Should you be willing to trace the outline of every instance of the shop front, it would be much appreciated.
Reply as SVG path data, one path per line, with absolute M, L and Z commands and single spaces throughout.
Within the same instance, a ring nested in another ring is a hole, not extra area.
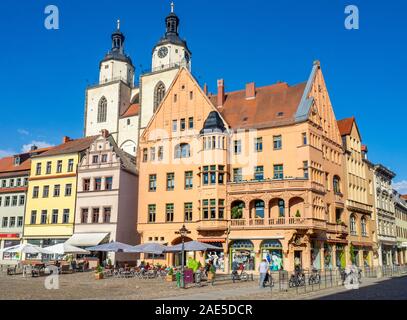
M 278 240 L 266 240 L 262 242 L 261 247 L 261 260 L 266 259 L 268 262 L 270 266 L 270 270 L 273 271 L 278 271 L 283 269 L 283 247 L 280 241 Z
M 325 270 L 329 270 L 333 269 L 333 245 L 328 243 L 324 243 L 324 266 Z
M 5 252 L 0 256 L 0 260 L 9 261 L 17 261 L 21 259 L 20 254 L 18 253 L 9 253 Z M 2 245 L 2 249 L 6 249 L 11 247 L 19 245 L 21 242 L 21 240 L 18 240 L 7 238 L 6 237 L 3 241 Z M 18 234 L 17 237 L 18 239 Z
M 336 244 L 336 262 L 335 264 L 337 268 L 346 268 L 347 263 L 346 262 L 345 244 Z
M 255 266 L 256 261 L 255 260 L 256 254 L 253 242 L 249 240 L 234 240 L 230 246 L 230 269 L 232 269 L 232 264 L 235 260 L 239 265 L 243 265 L 244 269 L 247 271 L 255 271 Z
M 223 242 L 210 242 L 210 245 L 212 245 L 219 248 L 219 250 L 212 250 L 205 252 L 205 263 L 207 263 L 212 260 L 213 265 L 216 269 L 218 271 L 225 272 L 226 270 L 225 255 L 223 247 Z
M 311 244 L 311 267 L 314 269 L 321 270 L 321 248 L 320 241 L 314 240 Z

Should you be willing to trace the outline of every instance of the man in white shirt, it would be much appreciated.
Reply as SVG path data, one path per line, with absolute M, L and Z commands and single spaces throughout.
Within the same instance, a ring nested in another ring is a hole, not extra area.
M 260 288 L 264 288 L 264 286 L 263 286 L 267 273 L 268 273 L 269 265 L 266 259 L 263 259 L 259 266 L 260 279 L 260 283 L 259 284 Z

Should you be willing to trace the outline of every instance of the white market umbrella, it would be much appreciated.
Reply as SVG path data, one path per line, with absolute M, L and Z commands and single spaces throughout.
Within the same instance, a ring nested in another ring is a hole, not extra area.
M 184 242 L 184 251 L 198 251 L 217 250 L 221 250 L 221 248 L 208 244 L 197 241 L 192 241 L 188 242 Z M 166 248 L 163 252 L 181 252 L 182 250 L 182 244 L 179 244 L 174 246 Z
M 73 246 L 69 244 L 65 243 L 61 243 L 48 247 L 44 248 L 53 254 L 63 255 L 68 254 L 89 254 L 90 252 L 81 248 Z
M 46 249 L 31 244 L 25 243 L 19 245 L 4 249 L 0 252 L 5 253 L 16 253 L 35 254 L 53 254 Z
M 167 246 L 157 243 L 144 243 L 146 244 L 141 244 L 134 247 L 133 248 L 125 251 L 127 252 L 144 253 L 158 255 L 162 254 L 167 248 Z

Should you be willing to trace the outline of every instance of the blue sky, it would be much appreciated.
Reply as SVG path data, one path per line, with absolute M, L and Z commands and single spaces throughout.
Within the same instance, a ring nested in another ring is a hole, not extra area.
M 407 85 L 406 38 L 407 20 L 405 16 L 407 4 L 401 0 L 376 1 L 370 0 L 333 0 L 281 1 L 273 0 L 229 1 L 175 0 L 176 12 L 181 19 L 181 36 L 187 39 L 193 54 L 193 73 L 200 83 L 208 83 L 210 91 L 216 92 L 216 79 L 224 78 L 227 91 L 244 88 L 246 82 L 255 81 L 258 86 L 270 84 L 280 80 L 293 84 L 304 81 L 308 78 L 314 59 L 320 59 L 337 119 L 355 115 L 364 141 L 369 147 L 369 158 L 374 162 L 381 162 L 397 173 L 396 181 L 407 191 L 406 111 L 405 93 Z M 81 137 L 83 129 L 84 92 L 87 85 L 97 82 L 99 62 L 110 47 L 110 35 L 118 18 L 122 19 L 122 30 L 126 36 L 126 52 L 131 55 L 138 72 L 150 68 L 152 48 L 164 31 L 163 20 L 169 11 L 169 0 L 127 1 L 87 0 L 20 1 L 1 0 L 0 5 L 1 54 L 0 101 L 1 114 L 0 123 L 4 135 L 0 140 L 0 155 L 17 152 L 34 141 L 38 144 L 59 144 L 62 136 Z M 49 31 L 44 28 L 44 8 L 51 3 L 57 5 L 60 11 L 60 30 Z M 344 26 L 345 15 L 344 10 L 347 4 L 357 5 L 360 12 L 360 30 L 346 30 Z

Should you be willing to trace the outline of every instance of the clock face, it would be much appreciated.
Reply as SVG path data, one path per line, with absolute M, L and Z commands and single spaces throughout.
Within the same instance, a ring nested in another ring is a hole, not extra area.
M 158 52 L 158 57 L 161 58 L 165 58 L 167 56 L 168 52 L 168 48 L 166 47 L 161 47 Z

